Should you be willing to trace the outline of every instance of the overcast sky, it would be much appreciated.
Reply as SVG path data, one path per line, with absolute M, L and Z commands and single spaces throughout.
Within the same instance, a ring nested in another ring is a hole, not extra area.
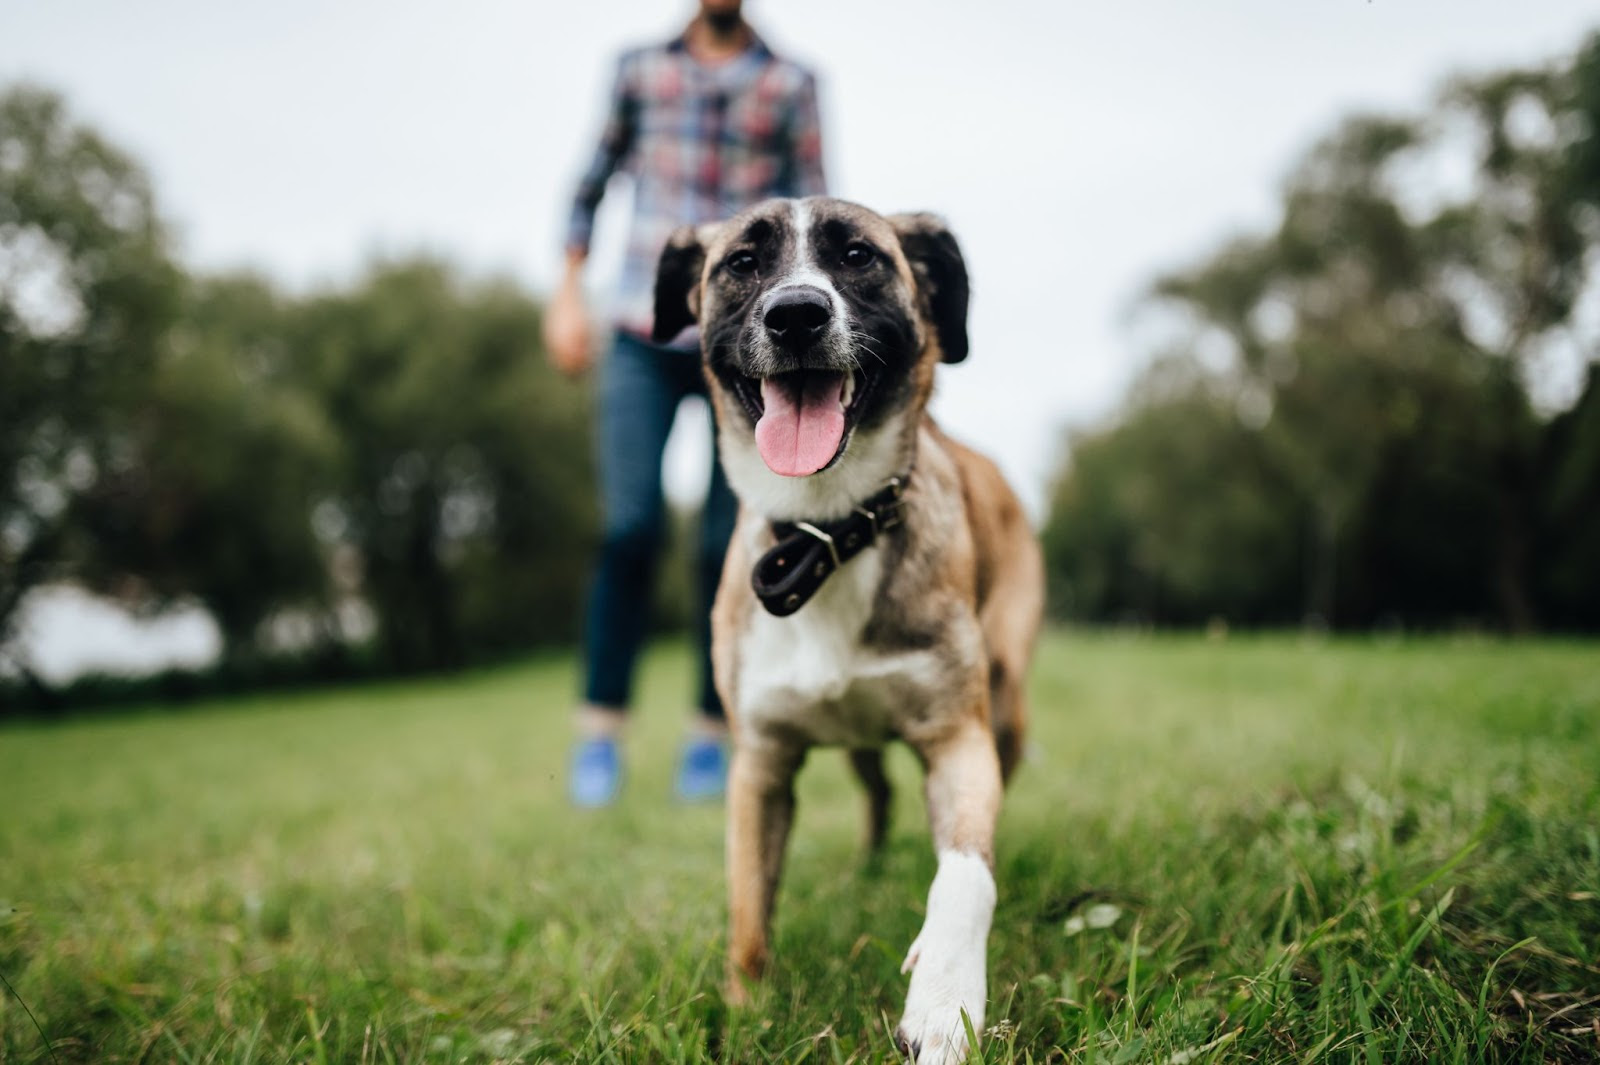
M 1593 0 L 1126 0 L 1118 3 L 910 0 L 749 0 L 745 12 L 775 48 L 812 66 L 821 75 L 827 160 L 834 192 L 882 210 L 932 209 L 948 217 L 967 252 L 974 288 L 971 361 L 944 374 L 936 411 L 950 430 L 998 456 L 1037 514 L 1063 425 L 1088 425 L 1111 410 L 1142 353 L 1128 323 L 1130 309 L 1155 273 L 1191 261 L 1231 234 L 1271 224 L 1280 181 L 1300 151 L 1354 109 L 1417 109 L 1448 75 L 1567 55 L 1600 20 Z M 30 79 L 65 91 L 77 112 L 146 162 L 186 263 L 203 269 L 252 266 L 296 287 L 349 278 L 376 253 L 439 252 L 475 271 L 506 271 L 541 289 L 552 283 L 570 188 L 592 149 L 613 57 L 621 47 L 674 34 L 695 10 L 692 0 L 596 0 L 592 2 L 329 0 L 0 0 L 0 79 Z M 617 184 L 605 209 L 592 282 L 600 306 L 624 236 L 626 184 Z M 704 457 L 698 425 L 676 449 L 669 487 L 689 495 Z

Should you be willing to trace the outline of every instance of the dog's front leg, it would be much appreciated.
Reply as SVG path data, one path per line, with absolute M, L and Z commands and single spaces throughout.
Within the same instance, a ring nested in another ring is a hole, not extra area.
M 986 998 L 986 947 L 997 893 L 992 872 L 994 831 L 1002 790 L 999 762 L 989 729 L 975 716 L 966 720 L 953 735 L 918 749 L 927 764 L 926 790 L 931 829 L 938 857 L 938 870 L 929 891 L 925 921 L 901 968 L 912 972 L 904 1014 L 895 1034 L 898 1042 L 921 1065 L 961 1061 L 969 1049 L 962 1013 L 966 1014 L 975 1033 L 982 1033 Z
M 730 911 L 727 1000 L 737 1006 L 749 1000 L 745 981 L 761 978 L 769 955 L 769 926 L 794 808 L 793 779 L 805 752 L 758 740 L 736 746 L 729 772 L 726 854 Z

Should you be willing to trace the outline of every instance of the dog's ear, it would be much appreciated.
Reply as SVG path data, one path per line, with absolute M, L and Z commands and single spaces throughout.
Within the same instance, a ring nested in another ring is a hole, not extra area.
M 658 343 L 669 341 L 698 320 L 701 297 L 701 277 L 704 265 L 705 249 L 696 227 L 685 225 L 675 230 L 663 248 L 659 259 L 654 289 L 654 317 L 651 338 Z
M 888 219 L 898 235 L 903 250 L 915 273 L 918 286 L 923 290 L 944 363 L 955 363 L 964 360 L 968 353 L 967 317 L 970 292 L 965 262 L 955 238 L 940 217 L 925 213 L 893 215 Z

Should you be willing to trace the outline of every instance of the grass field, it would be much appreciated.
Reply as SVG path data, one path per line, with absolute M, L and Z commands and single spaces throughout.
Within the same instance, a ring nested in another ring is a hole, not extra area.
M 753 1009 L 729 1011 L 720 999 L 723 904 L 720 808 L 679 808 L 668 799 L 671 762 L 686 715 L 687 655 L 668 647 L 648 660 L 624 801 L 614 810 L 575 814 L 562 797 L 572 665 L 559 658 L 469 676 L 0 729 L 0 976 L 0 1062 L 895 1061 L 891 1032 L 906 985 L 897 965 L 916 931 L 933 867 L 913 760 L 897 753 L 896 827 L 881 862 L 861 861 L 858 796 L 837 752 L 815 752 L 800 781 L 800 810 L 776 926 L 775 970 Z M 986 1060 L 1140 1062 L 1600 1060 L 1600 646 L 1486 641 L 1308 642 L 1291 637 L 1204 640 L 1054 633 L 1045 640 L 1033 679 L 1034 751 L 1014 782 L 1000 828 Z

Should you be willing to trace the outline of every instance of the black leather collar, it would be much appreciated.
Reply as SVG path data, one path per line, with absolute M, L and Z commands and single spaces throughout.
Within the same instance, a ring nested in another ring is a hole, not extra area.
M 766 610 L 776 616 L 787 616 L 799 610 L 817 592 L 826 579 L 876 540 L 879 535 L 902 522 L 901 509 L 904 492 L 910 474 L 890 479 L 888 485 L 855 508 L 849 516 L 834 522 L 778 522 L 771 525 L 778 543 L 758 560 L 752 572 L 752 587 Z

